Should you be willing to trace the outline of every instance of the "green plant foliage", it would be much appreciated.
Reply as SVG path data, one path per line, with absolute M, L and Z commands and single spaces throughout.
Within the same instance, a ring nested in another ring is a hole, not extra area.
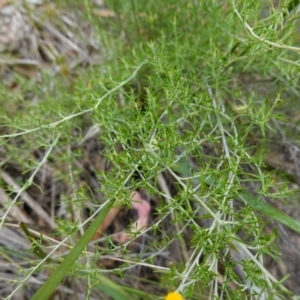
M 16 178 L 21 189 L 14 189 L 2 181 L 0 185 L 13 200 L 3 206 L 4 215 L 0 217 L 0 228 L 4 226 L 13 208 L 21 202 L 21 194 L 32 188 L 42 189 L 34 180 L 44 165 L 51 164 L 57 182 L 69 187 L 62 191 L 58 200 L 73 218 L 56 217 L 57 230 L 65 239 L 51 248 L 44 247 L 41 239 L 34 238 L 24 224 L 23 229 L 37 259 L 23 268 L 15 289 L 8 299 L 42 269 L 48 270 L 50 276 L 34 296 L 33 300 L 48 299 L 64 279 L 86 281 L 86 300 L 96 291 L 114 300 L 159 298 L 164 291 L 177 290 L 188 299 L 286 299 L 294 295 L 283 285 L 285 278 L 276 280 L 264 266 L 264 257 L 277 258 L 279 249 L 274 245 L 278 232 L 265 234 L 261 213 L 269 220 L 276 220 L 300 233 L 300 223 L 261 199 L 287 201 L 291 194 L 287 178 L 266 167 L 264 162 L 269 150 L 269 142 L 294 136 L 293 130 L 298 131 L 296 113 L 299 109 L 299 54 L 297 1 L 281 1 L 277 6 L 270 1 L 213 1 L 163 0 L 159 1 L 133 0 L 107 0 L 104 12 L 92 1 L 79 2 L 63 1 L 62 8 L 79 9 L 94 29 L 95 39 L 100 43 L 102 62 L 82 69 L 78 67 L 71 78 L 42 71 L 38 84 L 20 76 L 16 78 L 18 90 L 14 91 L 0 82 L 0 133 L 1 153 L 6 153 L 0 167 L 8 168 L 5 162 L 14 162 L 22 172 Z M 130 206 L 130 195 L 137 190 L 144 191 L 155 203 L 146 233 L 148 244 L 135 257 L 131 252 L 133 242 L 144 234 L 138 231 L 133 233 L 131 242 L 117 244 L 112 236 L 105 235 L 101 240 L 105 247 L 94 245 L 93 252 L 89 252 L 89 242 L 114 203 Z M 121 283 L 144 278 L 132 279 L 127 277 L 132 266 L 150 268 L 160 280 L 147 282 L 136 286 L 156 286 L 162 289 L 152 294 Z M 95 188 L 86 181 L 87 173 L 83 166 L 87 159 L 84 143 L 89 129 L 95 129 L 97 159 L 102 159 L 100 168 L 88 169 L 93 180 L 99 185 Z M 119 266 L 112 270 L 102 270 L 98 263 L 103 255 L 123 258 Z M 63 256 L 59 251 L 60 246 L 68 244 L 68 250 Z M 167 176 L 173 191 L 162 181 L 163 174 Z M 63 259 L 61 263 L 50 257 L 57 252 Z M 35 94 L 35 101 L 29 101 L 25 96 L 30 92 Z M 164 265 L 159 265 L 160 254 Z M 57 58 L 57 64 L 64 59 Z

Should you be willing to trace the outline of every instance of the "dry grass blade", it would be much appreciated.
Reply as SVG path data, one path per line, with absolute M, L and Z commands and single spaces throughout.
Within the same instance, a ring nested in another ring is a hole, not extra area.
M 56 227 L 57 225 L 56 223 L 41 206 L 40 204 L 39 204 L 33 199 L 31 197 L 27 192 L 23 191 L 20 195 L 20 199 L 26 203 L 34 212 L 44 220 L 46 224 L 52 228 Z M 0 171 L 0 175 L 4 182 L 8 183 L 7 184 L 14 193 L 18 193 L 21 189 L 21 188 L 9 174 L 4 171 Z
M 24 211 L 17 206 L 14 206 L 10 211 L 10 217 L 12 217 L 15 221 L 19 222 L 23 222 L 29 224 L 33 224 L 34 222 Z M 6 207 L 11 201 L 11 200 L 9 197 L 1 187 L 0 188 L 0 205 L 1 203 L 2 207 Z

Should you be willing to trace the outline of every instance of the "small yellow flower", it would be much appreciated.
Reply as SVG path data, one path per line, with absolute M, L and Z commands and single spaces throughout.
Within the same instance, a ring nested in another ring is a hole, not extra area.
M 168 293 L 168 294 L 165 299 L 166 300 L 184 300 L 184 299 L 179 293 L 175 291 L 176 292 L 172 292 Z

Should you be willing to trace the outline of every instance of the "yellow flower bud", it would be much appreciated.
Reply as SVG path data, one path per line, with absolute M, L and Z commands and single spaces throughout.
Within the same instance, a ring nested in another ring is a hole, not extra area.
M 184 300 L 184 299 L 179 293 L 175 291 L 176 292 L 172 292 L 168 293 L 168 294 L 165 299 L 166 300 Z

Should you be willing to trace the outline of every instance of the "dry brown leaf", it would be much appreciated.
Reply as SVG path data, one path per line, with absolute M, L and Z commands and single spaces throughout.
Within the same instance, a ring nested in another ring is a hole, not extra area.
M 141 231 L 146 229 L 149 221 L 149 216 L 151 208 L 150 204 L 146 200 L 142 198 L 139 192 L 134 192 L 131 199 L 132 203 L 132 208 L 136 210 L 138 215 L 138 219 L 134 223 L 130 231 L 133 232 Z M 98 229 L 92 238 L 92 240 L 96 240 L 102 237 L 106 229 L 111 225 L 118 215 L 122 207 L 119 205 L 112 208 L 108 213 L 103 222 Z M 122 231 L 114 240 L 119 243 L 122 244 L 130 240 L 130 235 Z
M 109 10 L 105 9 L 94 9 L 93 12 L 96 15 L 102 17 L 115 17 L 115 15 L 116 15 L 114 11 Z
M 7 0 L 0 0 L 0 8 L 4 7 L 8 2 Z
M 134 224 L 132 225 L 131 232 L 132 233 L 139 231 L 144 231 L 147 227 L 148 225 L 151 208 L 150 204 L 144 199 L 141 197 L 140 193 L 136 192 L 135 192 L 132 197 L 132 208 L 136 210 L 138 215 L 138 218 Z M 123 244 L 130 240 L 130 234 L 128 234 L 124 232 L 123 232 L 119 235 L 118 240 L 119 244 Z
M 99 227 L 94 235 L 93 234 L 92 240 L 96 240 L 102 237 L 105 231 L 112 223 L 115 219 L 119 213 L 121 209 L 121 206 L 119 205 L 110 209 L 110 210 L 104 219 L 102 223 Z

